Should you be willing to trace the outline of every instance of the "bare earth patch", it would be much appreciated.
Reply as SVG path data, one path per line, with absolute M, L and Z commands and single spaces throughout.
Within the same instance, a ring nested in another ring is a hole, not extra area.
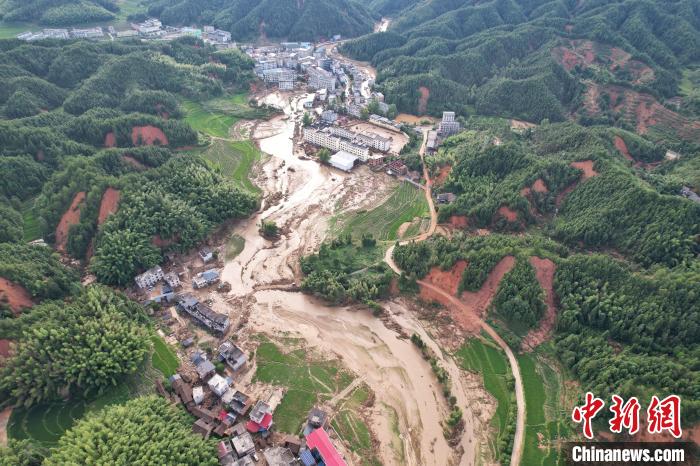
M 168 139 L 161 129 L 151 125 L 139 126 L 132 128 L 132 135 L 131 133 L 132 143 L 134 146 L 141 145 L 152 145 L 156 144 L 163 145 L 168 145 Z
M 572 162 L 570 165 L 575 168 L 577 168 L 583 171 L 583 175 L 582 180 L 586 180 L 599 174 L 594 169 L 594 162 L 591 160 L 585 160 L 583 161 Z
M 19 315 L 20 311 L 24 308 L 28 308 L 34 305 L 30 293 L 22 286 L 0 276 L 0 301 L 6 302 L 12 310 L 15 315 Z
M 71 225 L 79 223 L 80 219 L 80 208 L 85 199 L 86 193 L 82 191 L 77 193 L 76 193 L 70 206 L 61 218 L 56 228 L 55 237 L 55 242 L 57 250 L 61 252 L 65 252 L 66 244 L 68 236 L 68 232 Z
M 493 268 L 480 290 L 476 292 L 463 292 L 460 297 L 459 302 L 463 305 L 458 307 L 446 297 L 443 288 L 424 280 L 419 280 L 420 296 L 424 300 L 438 302 L 447 308 L 451 313 L 454 320 L 467 332 L 477 334 L 481 328 L 481 320 L 497 291 L 499 284 L 503 277 L 515 264 L 515 258 L 511 256 L 506 256 Z
M 454 295 L 458 292 L 459 285 L 461 281 L 462 275 L 468 264 L 463 260 L 458 260 L 451 269 L 446 271 L 436 266 L 431 269 L 429 274 L 423 279 L 442 289 L 448 293 Z
M 532 188 L 532 190 L 536 192 L 543 193 L 549 192 L 548 191 L 548 189 L 544 182 L 541 178 L 539 178 L 533 183 Z
M 101 225 L 106 220 L 108 216 L 116 212 L 118 208 L 120 197 L 120 191 L 112 187 L 108 187 L 103 194 L 101 201 L 98 217 L 98 225 Z
M 531 330 L 522 341 L 522 349 L 526 351 L 531 350 L 548 339 L 551 335 L 556 322 L 557 311 L 554 296 L 553 283 L 556 266 L 551 260 L 534 256 L 529 259 L 531 264 L 535 269 L 536 273 L 536 277 L 545 294 L 545 298 L 546 310 L 538 328 Z
M 434 186 L 439 186 L 443 185 L 449 176 L 450 173 L 452 168 L 451 165 L 446 165 L 441 167 L 440 168 L 440 169 L 437 176 L 433 179 L 433 182 Z
M 174 238 L 166 239 L 161 238 L 160 235 L 154 235 L 151 241 L 152 244 L 157 247 L 161 248 L 165 248 L 178 241 L 178 238 Z
M 108 132 L 105 136 L 104 142 L 104 146 L 109 148 L 116 147 L 116 137 L 114 133 L 115 132 Z
M 421 95 L 419 99 L 418 106 L 418 113 L 422 115 L 422 114 L 426 113 L 428 101 L 430 96 L 430 90 L 426 87 L 422 86 L 418 88 Z
M 513 222 L 517 221 L 518 216 L 517 212 L 513 211 L 513 210 L 506 206 L 501 206 L 497 211 L 497 215 L 499 215 L 503 217 L 510 222 Z
M 627 147 L 625 142 L 620 136 L 616 135 L 614 139 L 614 144 L 617 150 L 628 160 L 634 162 L 633 158 L 630 154 Z
M 147 167 L 133 157 L 129 155 L 122 155 L 121 157 L 123 161 L 124 161 L 136 168 L 140 170 L 144 170 L 148 168 Z
M 452 227 L 457 228 L 463 229 L 468 227 L 468 218 L 465 216 L 460 216 L 454 215 L 450 217 L 450 222 L 449 222 Z

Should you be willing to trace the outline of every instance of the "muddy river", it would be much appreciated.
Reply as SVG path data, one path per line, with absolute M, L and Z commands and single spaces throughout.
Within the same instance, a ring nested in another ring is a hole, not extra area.
M 417 331 L 439 356 L 452 377 L 453 389 L 464 412 L 465 428 L 461 444 L 454 448 L 449 446 L 443 435 L 441 422 L 448 416 L 448 407 L 430 367 L 410 341 L 402 338 L 368 311 L 354 308 L 330 307 L 308 295 L 273 288 L 283 285 L 292 285 L 300 280 L 299 258 L 316 250 L 327 233 L 329 220 L 335 215 L 348 209 L 371 208 L 387 196 L 396 185 L 378 182 L 377 175 L 362 167 L 346 174 L 298 157 L 304 152 L 293 143 L 295 125 L 304 113 L 299 104 L 303 95 L 276 92 L 264 97 L 264 101 L 284 109 L 285 114 L 257 125 L 252 136 L 268 156 L 258 169 L 257 183 L 263 189 L 264 201 L 260 212 L 237 226 L 234 231 L 245 239 L 245 247 L 239 255 L 225 264 L 221 277 L 232 285 L 231 297 L 250 306 L 249 331 L 274 333 L 289 332 L 298 333 L 312 346 L 341 359 L 346 367 L 364 379 L 376 395 L 370 426 L 380 445 L 379 452 L 383 464 L 438 465 L 476 463 L 479 425 L 483 425 L 482 415 L 474 417 L 471 406 L 486 400 L 478 387 L 468 381 L 451 358 L 443 354 L 428 332 L 399 300 L 384 304 L 390 317 L 409 334 Z M 275 221 L 282 231 L 282 237 L 273 243 L 259 236 L 258 226 L 262 219 Z

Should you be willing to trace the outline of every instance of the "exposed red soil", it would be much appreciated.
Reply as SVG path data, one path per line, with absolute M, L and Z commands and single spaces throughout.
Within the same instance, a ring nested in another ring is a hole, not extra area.
M 633 158 L 630 154 L 627 147 L 625 142 L 620 136 L 616 135 L 614 139 L 614 144 L 616 149 L 628 160 L 634 162 Z
M 152 237 L 151 243 L 155 246 L 161 248 L 165 248 L 178 241 L 177 237 L 169 239 L 164 239 L 159 236 L 160 235 L 156 235 Z
M 465 331 L 476 334 L 481 330 L 481 320 L 492 300 L 504 275 L 514 266 L 516 259 L 512 256 L 506 256 L 493 268 L 481 289 L 476 292 L 463 292 L 459 300 L 469 312 L 465 312 L 447 299 L 441 288 L 427 281 L 419 280 L 420 296 L 423 300 L 439 302 L 450 311 L 453 318 Z
M 116 147 L 116 137 L 114 133 L 115 132 L 108 132 L 105 136 L 104 142 L 104 146 L 109 148 Z
M 65 252 L 66 244 L 68 236 L 68 232 L 71 225 L 79 223 L 80 217 L 80 208 L 85 199 L 86 193 L 82 191 L 77 193 L 76 193 L 70 206 L 62 216 L 56 228 L 55 237 L 55 242 L 57 250 L 61 252 Z
M 454 215 L 450 217 L 450 225 L 455 228 L 459 228 L 462 229 L 468 227 L 468 218 L 465 216 L 460 216 Z
M 45 158 L 45 154 L 43 150 L 44 149 L 39 149 L 36 154 L 36 160 L 39 161 L 43 161 Z
M 532 186 L 532 190 L 536 192 L 543 193 L 549 192 L 548 191 L 548 189 L 542 179 L 538 178 L 533 184 Z
M 147 169 L 147 167 L 133 157 L 129 155 L 122 155 L 121 158 L 126 162 L 138 169 L 143 170 Z
M 503 217 L 510 222 L 514 222 L 517 221 L 518 216 L 517 212 L 514 211 L 505 205 L 500 207 L 497 211 L 497 215 L 499 215 Z
M 418 114 L 421 115 L 426 113 L 428 101 L 430 96 L 430 90 L 426 87 L 422 86 L 418 89 L 421 95 L 419 99 L 418 108 Z
M 545 303 L 547 307 L 544 315 L 540 322 L 539 327 L 530 331 L 525 337 L 522 342 L 522 348 L 527 351 L 533 349 L 548 339 L 551 335 L 555 325 L 556 321 L 557 312 L 553 287 L 553 283 L 556 266 L 551 260 L 534 256 L 529 259 L 531 264 L 535 269 L 536 273 L 536 277 L 545 294 Z
M 451 269 L 446 271 L 436 266 L 432 268 L 424 280 L 442 289 L 448 293 L 454 295 L 457 293 L 462 275 L 468 264 L 465 260 L 458 260 Z
M 34 303 L 30 294 L 24 287 L 0 276 L 0 301 L 6 302 L 15 315 L 19 315 L 22 309 L 32 307 Z
M 571 162 L 570 166 L 577 168 L 583 171 L 583 181 L 599 174 L 594 169 L 594 162 L 591 160 L 585 160 L 583 161 Z
M 101 225 L 106 220 L 108 216 L 116 212 L 118 208 L 120 197 L 120 191 L 111 187 L 108 187 L 103 194 L 101 201 L 98 217 L 98 225 Z
M 161 129 L 151 125 L 139 126 L 132 128 L 132 132 L 131 136 L 133 145 L 153 145 L 157 143 L 160 145 L 168 145 L 168 139 Z
M 11 347 L 10 349 L 11 340 L 7 339 L 0 339 L 0 366 L 2 366 L 2 359 L 5 358 L 9 357 L 11 354 Z
M 584 181 L 589 178 L 590 178 L 599 174 L 593 169 L 594 162 L 590 160 L 586 160 L 584 161 L 573 162 L 569 165 L 575 168 L 581 169 L 583 173 L 581 180 L 576 181 L 563 190 L 556 196 L 555 203 L 556 206 L 559 207 L 563 201 L 565 197 L 573 191 L 578 185 L 580 181 Z
M 450 165 L 446 165 L 441 167 L 439 171 L 437 176 L 433 178 L 433 185 L 436 186 L 440 186 L 444 184 L 444 183 L 447 179 L 448 178 L 452 168 Z
M 526 186 L 527 187 L 522 188 L 520 192 L 520 195 L 524 197 L 528 197 L 531 193 L 531 188 Z

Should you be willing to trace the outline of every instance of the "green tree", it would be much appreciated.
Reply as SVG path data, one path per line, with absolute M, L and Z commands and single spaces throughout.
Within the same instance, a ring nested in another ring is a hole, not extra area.
M 161 254 L 146 235 L 129 230 L 119 230 L 110 232 L 106 232 L 100 241 L 100 245 L 90 266 L 100 282 L 111 285 L 124 286 L 140 271 L 156 265 L 161 261 Z
M 119 294 L 100 286 L 88 287 L 75 301 L 66 304 L 55 301 L 35 307 L 30 314 L 31 322 L 23 328 L 15 352 L 0 370 L 0 394 L 6 402 L 10 401 L 27 406 L 59 397 L 65 391 L 73 395 L 82 396 L 97 392 L 118 383 L 124 375 L 135 372 L 142 364 L 148 350 L 147 332 L 137 319 L 144 318 L 140 305 Z
M 259 229 L 261 235 L 266 238 L 271 239 L 275 238 L 279 236 L 279 228 L 277 224 L 273 221 L 263 220 L 260 226 L 260 231 Z
M 323 164 L 328 164 L 330 160 L 331 156 L 330 150 L 326 148 L 321 148 L 317 154 L 319 161 Z
M 185 411 L 173 406 L 163 399 L 151 395 L 132 400 L 122 405 L 115 405 L 97 412 L 81 420 L 60 439 L 58 444 L 44 464 L 48 466 L 55 466 L 71 464 L 113 464 L 118 465 L 149 464 L 218 465 L 215 444 L 193 434 L 191 430 L 191 418 Z
M 27 440 L 21 440 L 9 439 L 6 447 L 0 446 L 0 466 L 37 466 L 41 465 L 44 459 L 44 454 L 38 447 Z
M 304 127 L 307 127 L 313 123 L 313 118 L 311 114 L 307 112 L 305 112 L 303 116 L 303 118 L 302 123 Z

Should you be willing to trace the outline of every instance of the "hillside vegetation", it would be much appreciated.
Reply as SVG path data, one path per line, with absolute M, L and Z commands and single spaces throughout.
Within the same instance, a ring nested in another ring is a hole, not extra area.
M 48 26 L 71 26 L 89 22 L 106 21 L 114 19 L 119 11 L 118 1 L 110 0 L 82 0 L 78 1 L 68 0 L 8 0 L 0 5 L 0 13 L 3 20 L 7 22 L 35 22 Z
M 544 119 L 558 122 L 573 115 L 588 124 L 605 120 L 616 125 L 645 131 L 655 124 L 662 126 L 678 117 L 672 110 L 666 115 L 660 102 L 679 93 L 681 69 L 700 58 L 700 4 L 691 0 L 672 1 L 668 0 L 577 2 L 561 0 L 514 0 L 417 2 L 406 0 L 375 0 L 369 5 L 395 18 L 387 32 L 371 34 L 343 44 L 340 51 L 356 58 L 371 61 L 378 69 L 378 83 L 389 101 L 395 103 L 402 112 L 437 114 L 444 109 L 516 118 L 539 123 Z M 648 121 L 636 113 L 641 102 L 655 107 L 661 116 Z M 692 138 L 697 134 L 683 121 L 668 131 L 683 138 Z M 614 85 L 631 91 L 621 99 L 598 102 L 600 94 L 616 94 Z
M 7 84 L 0 92 L 0 165 L 6 175 L 0 185 L 0 207 L 5 214 L 0 225 L 0 238 L 12 242 L 23 241 L 25 225 L 20 209 L 29 204 L 35 223 L 42 236 L 63 252 L 91 263 L 99 281 L 123 286 L 139 271 L 160 262 L 162 249 L 186 249 L 201 241 L 212 228 L 227 219 L 247 215 L 256 205 L 255 197 L 242 189 L 232 180 L 227 180 L 199 156 L 180 157 L 174 149 L 198 144 L 199 136 L 183 118 L 182 100 L 197 101 L 219 97 L 244 89 L 252 78 L 252 61 L 238 50 L 218 51 L 193 38 L 185 38 L 165 44 L 148 44 L 137 42 L 44 42 L 28 44 L 13 40 L 0 42 L 0 72 Z M 113 203 L 111 210 L 101 213 L 107 193 Z
M 338 34 L 344 37 L 354 37 L 371 32 L 375 15 L 366 9 L 361 2 L 350 0 L 261 0 L 156 0 L 149 5 L 149 14 L 160 17 L 165 24 L 190 24 L 194 22 L 205 24 L 213 24 L 232 33 L 233 38 L 237 40 L 250 40 L 258 38 L 271 38 L 310 41 L 321 38 L 329 38 Z

